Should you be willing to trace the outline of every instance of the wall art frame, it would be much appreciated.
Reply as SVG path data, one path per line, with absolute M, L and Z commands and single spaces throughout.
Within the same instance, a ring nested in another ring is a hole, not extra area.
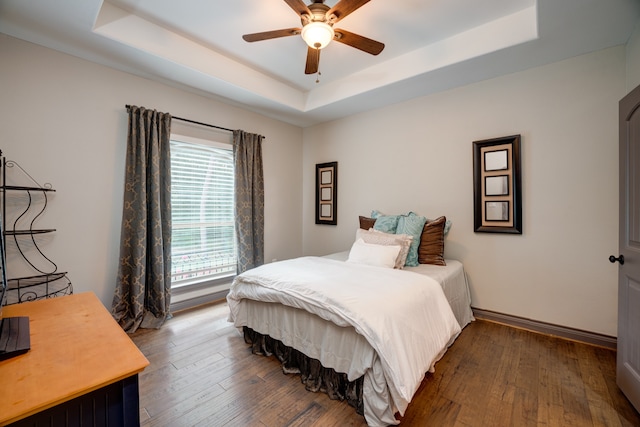
M 330 162 L 324 163 L 316 164 L 316 192 L 315 221 L 316 224 L 337 225 L 337 182 L 338 162 Z
M 522 234 L 522 199 L 521 168 L 521 134 L 476 141 L 473 141 L 474 194 L 474 232 Z

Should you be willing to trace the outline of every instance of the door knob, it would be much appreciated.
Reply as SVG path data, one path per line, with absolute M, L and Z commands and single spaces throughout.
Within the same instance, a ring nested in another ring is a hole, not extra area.
M 624 256 L 621 254 L 620 256 L 616 258 L 614 255 L 612 255 L 609 257 L 609 261 L 612 263 L 614 263 L 617 261 L 622 265 L 624 265 Z

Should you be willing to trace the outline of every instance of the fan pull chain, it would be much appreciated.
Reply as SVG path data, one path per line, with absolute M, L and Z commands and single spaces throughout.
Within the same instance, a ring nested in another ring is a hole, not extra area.
M 317 77 L 315 83 L 319 83 L 320 81 L 321 72 L 319 70 L 317 73 Z

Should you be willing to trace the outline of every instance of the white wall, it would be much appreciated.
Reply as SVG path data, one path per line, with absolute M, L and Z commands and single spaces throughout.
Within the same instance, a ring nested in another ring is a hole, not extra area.
M 304 132 L 304 168 L 303 246 L 305 254 L 321 254 L 348 249 L 353 241 L 358 215 L 367 215 L 374 209 L 393 214 L 412 210 L 432 218 L 445 215 L 454 222 L 446 243 L 446 256 L 462 260 L 468 273 L 474 307 L 614 336 L 617 332 L 617 267 L 606 260 L 610 254 L 617 253 L 618 231 L 618 152 L 617 121 L 618 101 L 625 93 L 625 48 L 617 47 L 518 73 L 482 82 L 308 128 Z M 504 136 L 522 134 L 523 235 L 473 233 L 473 212 L 472 141 Z M 338 160 L 338 226 L 314 225 L 314 164 Z
M 265 254 L 267 260 L 295 257 L 301 253 L 301 189 L 302 129 L 210 99 L 118 71 L 0 34 L 0 148 L 7 157 L 18 162 L 38 181 L 51 183 L 57 190 L 37 226 L 57 228 L 57 233 L 41 238 L 45 253 L 58 264 L 60 270 L 68 272 L 76 292 L 93 291 L 109 309 L 116 280 L 122 208 L 127 120 L 125 103 L 172 113 L 177 116 L 234 129 L 239 128 L 267 136 L 263 146 L 265 181 Z M 220 138 L 230 140 L 230 133 L 220 132 Z M 9 276 L 14 276 L 12 266 L 9 262 Z M 11 262 L 15 257 L 8 253 Z
M 634 30 L 626 46 L 626 58 L 627 62 L 626 71 L 627 82 L 626 86 L 627 92 L 629 92 L 640 84 L 640 20 L 636 25 Z

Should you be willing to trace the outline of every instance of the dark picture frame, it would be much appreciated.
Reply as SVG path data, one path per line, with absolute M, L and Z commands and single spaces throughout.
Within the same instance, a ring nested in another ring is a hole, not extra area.
M 522 234 L 521 157 L 521 135 L 512 135 L 503 137 L 476 141 L 473 142 L 474 192 L 474 232 Z
M 325 163 L 316 164 L 316 190 L 315 221 L 316 224 L 337 225 L 337 180 L 338 162 L 329 162 Z

